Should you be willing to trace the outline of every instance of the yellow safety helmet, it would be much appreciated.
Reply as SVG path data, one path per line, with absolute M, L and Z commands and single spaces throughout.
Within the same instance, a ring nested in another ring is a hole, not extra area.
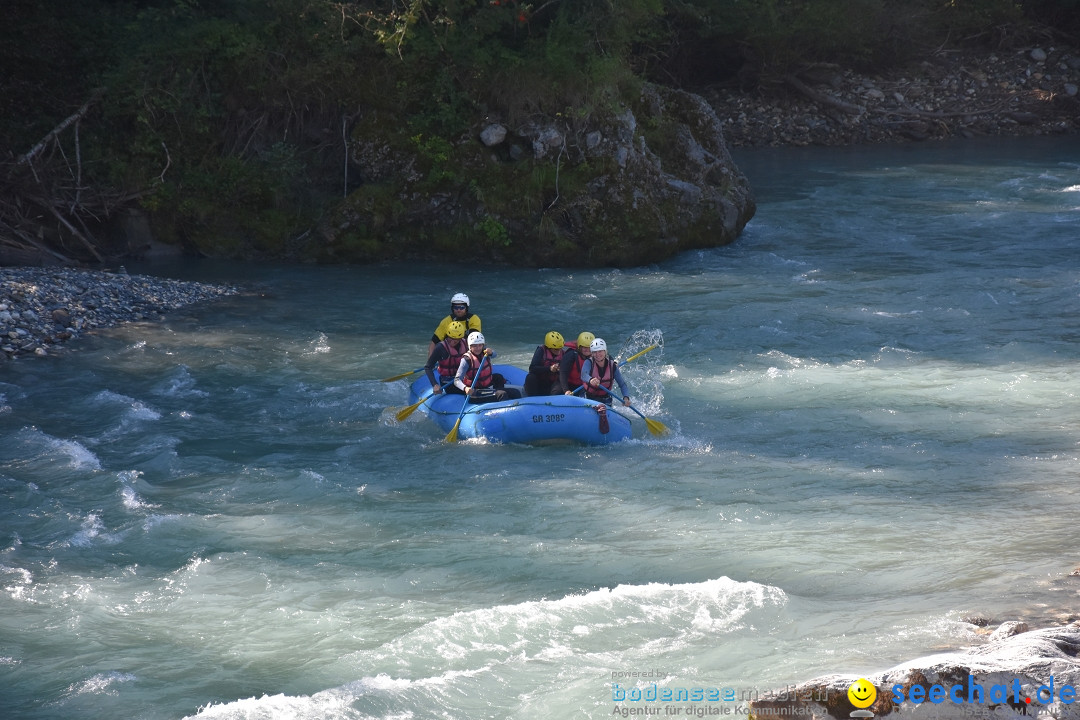
M 595 339 L 595 335 L 590 332 L 581 332 L 577 339 L 577 347 L 580 349 L 589 349 L 593 340 Z
M 546 348 L 553 350 L 557 350 L 564 347 L 564 338 L 558 331 L 550 331 L 545 336 L 544 344 Z
M 456 339 L 460 339 L 465 337 L 466 329 L 465 323 L 458 321 L 451 321 L 447 328 L 447 336 Z

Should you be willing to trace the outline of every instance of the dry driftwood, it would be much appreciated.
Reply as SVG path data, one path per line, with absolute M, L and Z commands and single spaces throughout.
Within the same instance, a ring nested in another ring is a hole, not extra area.
M 795 89 L 815 102 L 819 104 L 834 108 L 851 115 L 860 115 L 866 112 L 865 108 L 847 103 L 829 95 L 817 91 L 807 85 L 801 80 L 793 74 L 785 75 L 785 81 Z

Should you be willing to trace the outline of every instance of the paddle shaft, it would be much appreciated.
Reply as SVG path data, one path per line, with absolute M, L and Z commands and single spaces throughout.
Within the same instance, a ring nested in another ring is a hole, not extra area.
M 467 409 L 470 397 L 467 391 L 465 396 L 461 410 L 457 419 L 452 429 L 445 438 L 449 442 L 456 442 L 460 423 Z M 473 388 L 483 369 L 484 365 L 488 358 L 487 354 L 484 354 L 473 377 L 473 383 L 475 384 L 470 386 L 469 391 Z
M 422 367 L 409 372 L 397 375 L 382 379 L 382 382 L 390 382 L 402 379 L 418 373 L 423 371 L 425 369 Z
M 634 360 L 648 352 L 659 347 L 656 343 L 638 352 L 631 356 L 620 364 L 624 365 Z

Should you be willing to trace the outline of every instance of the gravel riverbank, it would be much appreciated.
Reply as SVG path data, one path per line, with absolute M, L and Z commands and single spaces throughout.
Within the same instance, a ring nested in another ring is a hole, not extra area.
M 923 141 L 931 139 L 1074 134 L 1080 132 L 1080 49 L 1048 46 L 996 52 L 941 52 L 920 62 L 879 75 L 867 75 L 831 65 L 819 65 L 787 78 L 782 84 L 762 87 L 750 93 L 718 88 L 704 93 L 723 121 L 726 140 L 733 147 L 822 145 L 826 146 Z
M 239 288 L 106 271 L 31 267 L 0 267 L 0 361 L 25 355 L 41 356 L 57 352 L 65 342 L 97 329 L 134 321 L 164 321 L 164 313 L 189 305 L 238 293 Z

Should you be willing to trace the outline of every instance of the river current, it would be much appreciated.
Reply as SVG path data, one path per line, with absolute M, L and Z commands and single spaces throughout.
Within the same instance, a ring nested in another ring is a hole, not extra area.
M 832 673 L 868 674 L 928 653 L 986 642 L 971 619 L 1051 621 L 1075 609 L 1080 541 L 1080 403 L 1077 396 L 1080 278 L 1080 140 L 1058 138 L 859 148 L 742 151 L 736 158 L 755 186 L 759 212 L 735 244 L 632 270 L 522 270 L 469 266 L 289 267 L 202 263 L 127 268 L 131 272 L 239 284 L 244 294 L 78 340 L 65 355 L 0 364 L 0 717 L 21 719 L 459 719 L 607 718 L 622 705 L 617 693 L 651 688 L 732 688 L 742 697 Z M 422 366 L 428 337 L 456 291 L 467 292 L 501 361 L 525 364 L 547 331 L 593 331 L 623 358 L 655 341 L 662 345 L 624 368 L 639 411 L 673 431 L 655 438 L 634 414 L 635 440 L 608 447 L 524 447 L 472 441 L 452 444 L 419 413 L 398 424 L 392 409 L 407 405 L 407 381 L 380 380 Z

